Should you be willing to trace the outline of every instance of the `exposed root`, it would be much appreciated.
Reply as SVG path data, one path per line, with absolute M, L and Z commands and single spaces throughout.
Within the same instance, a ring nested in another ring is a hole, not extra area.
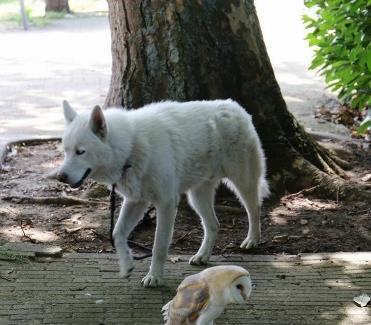
M 88 199 L 90 200 L 70 196 L 54 197 L 39 197 L 17 196 L 2 196 L 1 199 L 5 201 L 10 201 L 15 203 L 24 204 L 40 204 L 49 205 L 47 204 L 56 205 L 63 205 L 67 206 L 78 205 L 88 205 L 103 204 L 107 203 L 97 200 Z
M 321 185 L 315 185 L 315 186 L 308 188 L 303 189 L 298 192 L 287 195 L 286 195 L 281 199 L 287 199 L 292 198 L 298 196 L 302 194 L 308 194 L 313 192 Z
M 331 154 L 329 150 L 319 145 L 316 145 L 318 159 L 322 162 L 323 169 L 326 173 L 330 175 L 334 175 L 335 174 L 340 176 L 343 178 L 347 178 L 347 176 L 342 168 L 342 166 L 346 166 L 349 170 L 350 165 L 345 162 L 339 158 L 336 158 L 336 156 L 332 154 Z
M 234 207 L 223 205 L 215 205 L 214 209 L 221 211 L 223 213 L 237 214 L 241 214 L 245 213 L 242 207 Z
M 8 143 L 8 147 L 17 146 L 32 146 L 39 145 L 50 142 L 61 142 L 61 138 L 59 137 L 49 137 L 47 138 L 39 138 L 23 139 L 15 141 Z
M 320 187 L 318 192 L 323 195 L 336 197 L 337 201 L 343 200 L 344 201 L 363 201 L 367 202 L 371 204 L 371 191 L 370 186 L 357 184 L 358 183 L 351 183 L 347 181 L 340 178 L 335 178 L 337 179 L 332 179 L 332 183 L 327 181 L 324 185 Z
M 312 166 L 313 184 L 319 186 L 312 192 L 320 196 L 324 196 L 328 198 L 336 199 L 336 201 L 365 201 L 371 203 L 371 188 L 369 185 L 365 185 L 354 182 L 350 182 L 349 180 L 346 180 L 337 175 L 329 175 L 321 171 L 317 170 Z
M 335 155 L 333 155 L 332 158 L 335 163 L 340 167 L 345 170 L 348 170 L 352 169 L 352 165 L 346 161 Z

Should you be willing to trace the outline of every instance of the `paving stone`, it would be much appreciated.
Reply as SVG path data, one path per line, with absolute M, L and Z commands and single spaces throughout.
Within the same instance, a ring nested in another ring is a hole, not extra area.
M 28 255 L 30 253 L 37 257 L 53 257 L 57 258 L 62 257 L 62 248 L 58 246 L 54 246 L 41 244 L 37 244 L 18 242 L 9 242 L 1 246 L 1 248 L 10 252 L 19 253 L 23 253 Z
M 25 324 L 100 324 L 104 325 L 117 324 L 162 324 L 161 307 L 174 296 L 176 288 L 185 276 L 198 272 L 204 268 L 191 266 L 187 263 L 189 256 L 181 256 L 182 261 L 174 264 L 170 262 L 166 264 L 166 278 L 164 288 L 146 289 L 140 286 L 141 277 L 145 275 L 149 267 L 149 260 L 138 261 L 132 277 L 128 280 L 118 278 L 117 257 L 112 254 L 66 254 L 61 258 L 53 258 L 47 263 L 39 263 L 32 261 L 26 265 L 17 264 L 11 261 L 0 261 L 0 271 L 12 270 L 11 275 L 15 278 L 10 281 L 0 278 L 0 325 Z M 233 256 L 229 258 L 213 257 L 209 265 L 228 264 L 242 265 L 250 271 L 254 286 L 253 294 L 248 305 L 229 306 L 224 314 L 216 321 L 214 325 L 227 324 L 349 324 L 367 324 L 370 317 L 370 308 L 359 308 L 352 303 L 352 298 L 362 292 L 371 292 L 371 253 L 333 254 L 316 254 L 300 256 Z

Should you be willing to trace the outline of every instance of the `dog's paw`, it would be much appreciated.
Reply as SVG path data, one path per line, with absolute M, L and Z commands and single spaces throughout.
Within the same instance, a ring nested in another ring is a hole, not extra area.
M 258 245 L 260 241 L 259 235 L 258 237 L 249 236 L 249 234 L 245 240 L 244 240 L 240 246 L 240 248 L 245 249 L 250 249 L 258 246 Z
M 148 288 L 150 287 L 153 288 L 160 286 L 163 284 L 163 279 L 160 277 L 154 276 L 149 273 L 142 279 L 141 283 L 143 287 Z
M 207 264 L 209 260 L 209 255 L 203 254 L 201 254 L 197 253 L 197 254 L 191 257 L 188 264 L 198 266 L 203 265 L 207 265 Z

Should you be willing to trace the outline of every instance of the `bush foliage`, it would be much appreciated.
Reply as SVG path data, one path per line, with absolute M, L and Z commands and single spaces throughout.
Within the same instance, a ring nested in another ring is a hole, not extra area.
M 371 93 L 371 19 L 370 11 L 371 5 L 371 0 L 305 0 L 305 5 L 311 9 L 311 13 L 303 17 L 303 21 L 309 31 L 307 37 L 310 46 L 314 47 L 315 54 L 311 64 L 310 69 L 318 69 L 325 78 L 326 82 L 331 90 L 338 92 L 339 98 L 350 105 L 355 108 L 363 108 L 370 103 Z

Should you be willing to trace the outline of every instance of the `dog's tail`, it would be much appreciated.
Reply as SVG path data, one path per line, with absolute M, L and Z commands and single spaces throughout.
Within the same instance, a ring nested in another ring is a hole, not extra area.
M 269 196 L 271 192 L 270 191 L 268 182 L 265 176 L 263 174 L 260 178 L 259 183 L 259 202 L 261 206 L 263 200 Z

